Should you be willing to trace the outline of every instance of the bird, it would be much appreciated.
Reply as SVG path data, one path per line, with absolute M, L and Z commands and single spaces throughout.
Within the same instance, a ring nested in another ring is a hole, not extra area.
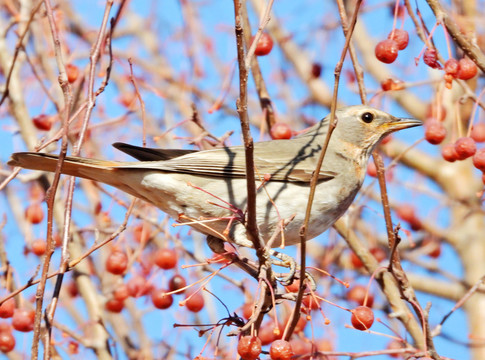
M 245 208 L 247 204 L 245 148 L 241 146 L 220 147 L 208 150 L 160 149 L 142 147 L 116 142 L 113 146 L 138 160 L 130 162 L 113 161 L 67 156 L 62 164 L 61 173 L 100 182 L 114 187 L 154 205 L 178 221 L 189 225 L 203 234 L 243 246 L 252 247 L 245 225 Z M 300 229 L 304 222 L 306 207 L 310 191 L 310 181 L 317 164 L 329 127 L 330 119 L 329 115 L 305 132 L 290 139 L 262 141 L 254 143 L 254 168 L 256 176 L 256 221 L 260 237 L 265 245 L 271 238 L 270 247 L 293 245 L 300 242 Z M 383 138 L 392 132 L 421 125 L 422 121 L 410 118 L 399 118 L 380 110 L 364 105 L 352 105 L 335 110 L 336 126 L 331 136 L 317 180 L 313 204 L 307 229 L 307 241 L 324 232 L 346 212 L 363 184 L 370 155 Z M 18 152 L 11 155 L 8 165 L 29 169 L 55 172 L 59 156 L 44 153 L 30 152 Z

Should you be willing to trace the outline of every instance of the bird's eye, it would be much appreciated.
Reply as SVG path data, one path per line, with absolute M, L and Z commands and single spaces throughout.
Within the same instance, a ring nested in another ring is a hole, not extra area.
M 373 121 L 374 119 L 374 114 L 373 114 L 370 112 L 366 112 L 362 114 L 361 118 L 365 123 L 369 123 Z

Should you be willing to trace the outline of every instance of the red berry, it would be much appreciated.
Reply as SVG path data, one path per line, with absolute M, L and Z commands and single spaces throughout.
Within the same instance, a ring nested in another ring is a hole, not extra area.
M 374 247 L 369 250 L 372 255 L 373 255 L 377 262 L 381 262 L 387 258 L 387 254 L 385 250 L 381 247 Z
M 447 144 L 442 147 L 441 152 L 443 159 L 449 162 L 453 162 L 457 160 L 458 158 L 458 156 L 456 152 L 454 144 L 450 143 L 451 144 Z
M 427 255 L 433 258 L 437 258 L 440 256 L 441 252 L 441 244 L 439 240 L 435 238 L 431 237 L 428 237 L 424 239 L 422 243 L 422 247 L 424 247 L 428 249 Z
M 12 325 L 15 330 L 22 332 L 29 332 L 33 330 L 35 315 L 35 311 L 23 308 L 14 309 L 14 313 L 12 319 Z
M 291 293 L 295 293 L 299 291 L 300 281 L 300 280 L 296 279 L 298 280 L 294 280 L 290 285 L 285 286 L 286 291 Z M 308 291 L 306 285 L 305 287 L 305 292 Z
M 25 213 L 25 218 L 32 224 L 38 224 L 42 221 L 44 217 L 44 213 L 42 207 L 40 203 L 33 203 L 26 208 Z
M 185 287 L 187 284 L 186 285 L 186 280 L 180 275 L 174 275 L 169 281 L 169 291 L 175 291 Z M 183 291 L 182 291 L 178 294 L 183 293 Z
M 404 344 L 401 341 L 393 340 L 392 341 L 388 343 L 387 348 L 389 350 L 399 350 L 404 348 Z M 403 353 L 397 352 L 395 353 L 389 354 L 390 357 L 395 358 L 400 358 L 402 354 Z
M 482 148 L 477 151 L 473 157 L 473 164 L 475 167 L 483 172 L 485 172 L 485 148 Z
M 317 78 L 320 77 L 322 70 L 322 65 L 318 63 L 313 63 L 312 66 L 311 70 L 311 74 L 313 78 Z
M 169 308 L 172 304 L 173 303 L 173 299 L 172 295 L 166 295 L 166 291 L 162 289 L 156 289 L 152 291 L 151 296 L 152 302 L 155 307 L 159 309 L 165 309 Z
M 255 50 L 255 55 L 258 56 L 264 56 L 270 53 L 272 49 L 273 45 L 273 41 L 270 35 L 266 33 L 262 33 Z M 252 40 L 251 42 L 254 41 L 254 36 Z
M 456 78 L 457 75 L 460 69 L 460 65 L 458 61 L 456 59 L 452 58 L 451 58 L 447 60 L 444 66 L 444 70 L 446 74 L 448 74 Z
M 115 250 L 109 254 L 106 260 L 105 266 L 107 271 L 111 273 L 116 275 L 120 275 L 124 273 L 126 271 L 128 264 L 128 259 L 127 255 L 123 252 L 119 250 Z
M 434 69 L 440 69 L 442 68 L 438 61 L 437 60 L 437 51 L 433 48 L 427 48 L 424 53 L 423 58 L 424 63 L 430 67 Z
M 368 163 L 367 170 L 367 174 L 372 177 L 377 177 L 377 171 L 375 163 L 371 161 L 371 162 Z
M 409 35 L 407 31 L 400 29 L 395 29 L 389 33 L 388 38 L 389 39 L 396 41 L 399 50 L 404 50 L 407 46 L 409 42 Z
M 297 355 L 298 357 L 295 358 L 304 358 L 304 359 L 308 358 L 307 356 L 301 357 L 298 356 L 299 355 L 307 355 L 311 353 L 312 351 L 312 344 L 300 338 L 293 338 L 290 340 L 290 344 L 295 355 Z
M 0 318 L 9 318 L 13 316 L 15 308 L 15 302 L 14 298 L 9 298 L 9 299 L 2 303 L 2 305 L 0 305 Z
M 404 221 L 408 222 L 408 223 L 412 222 L 415 218 L 416 217 L 415 210 L 414 206 L 410 204 L 402 204 L 396 209 L 397 215 L 398 217 Z
M 445 120 L 447 112 L 445 107 L 441 105 L 438 109 L 438 106 L 434 103 L 432 103 L 427 106 L 426 113 L 426 118 L 429 118 L 441 121 Z
M 291 360 L 294 355 L 294 353 L 291 346 L 289 342 L 284 340 L 276 340 L 271 344 L 270 351 L 270 356 L 271 360 Z
M 177 263 L 177 254 L 175 250 L 171 249 L 164 248 L 162 249 L 158 249 L 155 254 L 154 259 L 155 264 L 161 268 L 166 270 L 171 269 L 175 267 Z
M 305 328 L 307 324 L 307 321 L 306 316 L 301 315 L 298 321 L 296 326 L 295 327 L 294 332 L 297 333 L 304 331 Z M 289 322 L 289 319 L 288 320 Z
M 472 78 L 477 74 L 478 70 L 476 65 L 471 59 L 467 58 L 461 58 L 459 62 L 460 68 L 457 77 L 462 80 L 468 80 Z
M 124 306 L 124 301 L 119 300 L 112 298 L 105 303 L 105 309 L 110 312 L 115 313 L 119 313 L 123 310 Z
M 127 283 L 127 289 L 130 296 L 135 298 L 140 297 L 146 295 L 150 293 L 153 287 L 153 285 L 146 280 L 146 278 L 140 275 L 134 275 Z
M 471 135 L 470 133 L 471 138 L 477 142 L 482 143 L 480 142 L 485 142 L 485 123 L 481 123 L 474 125 L 472 128 Z
M 360 305 L 364 305 L 364 301 L 367 293 L 367 288 L 364 286 L 359 284 L 354 286 L 347 292 L 347 300 L 352 301 Z M 372 307 L 374 301 L 374 297 L 370 292 L 367 296 L 367 302 L 364 306 Z
M 381 88 L 385 91 L 389 91 L 402 90 L 405 88 L 404 83 L 403 81 L 399 80 L 395 80 L 391 78 L 389 78 L 384 81 L 381 82 Z
M 34 254 L 38 256 L 41 256 L 45 254 L 47 247 L 47 242 L 42 239 L 37 239 L 32 242 L 31 249 Z
M 436 121 L 432 120 L 427 122 L 425 132 L 425 139 L 430 143 L 436 145 L 441 143 L 445 138 L 447 133 L 446 129 L 442 124 L 441 122 Z
M 145 243 L 150 239 L 152 231 L 151 230 L 151 226 L 147 223 L 141 223 L 136 225 L 133 229 L 133 234 L 134 238 L 137 243 Z
M 239 339 L 237 349 L 240 357 L 245 360 L 254 360 L 258 359 L 262 349 L 262 344 L 261 340 L 257 337 L 253 336 L 244 336 Z
M 374 314 L 371 308 L 364 306 L 360 306 L 352 310 L 351 322 L 355 329 L 361 330 L 365 330 L 369 329 L 372 325 L 374 321 Z
M 291 129 L 288 124 L 286 124 L 281 122 L 277 122 L 272 125 L 272 126 L 270 130 L 270 135 L 272 139 L 278 140 L 285 139 L 289 139 L 292 137 L 292 133 Z
M 398 55 L 399 46 L 395 40 L 387 39 L 380 42 L 376 45 L 375 51 L 375 55 L 378 60 L 384 63 L 389 64 L 395 61 Z
M 320 304 L 321 300 L 317 298 L 315 298 L 311 295 L 306 295 L 308 296 L 304 296 L 302 300 L 302 305 L 306 308 L 310 310 L 317 310 L 320 308 Z
M 242 307 L 242 315 L 245 319 L 249 319 L 252 316 L 253 312 L 253 308 L 254 308 L 252 303 L 248 302 L 246 303 L 244 303 Z
M 11 329 L 7 330 L 4 330 L 0 331 L 0 351 L 4 353 L 7 353 L 13 350 L 15 346 L 16 342 L 11 330 Z
M 126 300 L 130 295 L 127 284 L 122 283 L 124 284 L 119 285 L 113 292 L 113 298 L 117 300 L 122 301 Z
M 463 160 L 474 155 L 476 151 L 476 144 L 474 140 L 470 137 L 463 137 L 458 139 L 455 143 L 455 148 L 458 158 L 458 160 Z
M 187 299 L 186 304 L 187 309 L 192 312 L 196 313 L 203 309 L 204 305 L 204 300 L 203 296 L 200 291 L 199 292 L 193 293 L 194 292 L 189 292 L 187 293 L 185 298 Z
M 262 342 L 262 346 L 267 345 L 276 340 L 276 336 L 275 336 L 273 327 L 268 323 L 264 324 L 266 325 L 261 326 L 258 332 L 258 339 L 259 337 Z
M 72 83 L 76 81 L 79 75 L 79 68 L 75 65 L 71 64 L 67 64 L 66 67 L 66 71 L 69 84 L 70 83 Z
M 401 4 L 398 5 L 397 14 L 397 18 L 402 18 L 405 16 L 406 10 L 405 6 Z M 390 14 L 393 18 L 394 17 L 396 9 L 395 10 L 395 5 L 394 3 L 390 3 L 389 8 Z
M 32 119 L 34 126 L 38 129 L 44 131 L 48 131 L 52 128 L 53 121 L 52 117 L 44 114 L 39 114 L 41 115 L 38 115 Z

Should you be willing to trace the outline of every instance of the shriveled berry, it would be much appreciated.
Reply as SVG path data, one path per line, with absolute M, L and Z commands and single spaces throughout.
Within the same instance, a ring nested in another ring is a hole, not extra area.
M 400 29 L 395 29 L 389 33 L 388 38 L 389 39 L 396 41 L 399 50 L 404 50 L 407 46 L 409 42 L 409 35 L 407 31 Z
M 322 65 L 319 63 L 313 63 L 311 69 L 311 74 L 313 78 L 317 78 L 320 77 L 322 70 Z
M 257 337 L 247 335 L 249 336 L 244 336 L 240 338 L 237 347 L 238 353 L 241 358 L 245 360 L 256 360 L 261 353 L 262 348 L 262 344 L 261 340 Z
M 376 45 L 375 51 L 375 55 L 378 60 L 384 63 L 389 64 L 395 61 L 398 55 L 399 48 L 397 43 L 395 40 L 387 39 L 380 42 Z
M 478 143 L 485 142 L 485 123 L 478 123 L 473 126 L 472 129 L 470 136 L 476 142 L 480 142 Z
M 447 133 L 446 129 L 441 122 L 436 121 L 432 120 L 427 122 L 425 132 L 425 139 L 430 143 L 436 145 L 441 143 L 445 138 Z
M 473 157 L 473 163 L 475 167 L 483 172 L 485 172 L 485 148 L 482 148 L 477 151 Z
M 276 340 L 271 344 L 270 351 L 270 356 L 271 360 L 290 360 L 294 355 L 291 345 L 288 341 L 282 340 Z
M 273 40 L 270 35 L 266 33 L 262 33 L 260 38 L 257 44 L 254 55 L 259 56 L 263 56 L 267 55 L 271 52 L 273 45 Z M 251 42 L 254 41 L 254 36 L 252 40 Z
M 462 80 L 468 80 L 472 78 L 477 74 L 478 70 L 476 65 L 471 59 L 467 58 L 461 58 L 459 62 L 460 68 L 457 77 Z
M 450 75 L 454 77 L 456 77 L 460 69 L 460 66 L 459 61 L 453 58 L 451 58 L 447 60 L 444 66 L 444 69 L 445 73 Z
M 449 162 L 453 162 L 457 160 L 458 158 L 458 156 L 456 152 L 454 144 L 450 143 L 451 144 L 447 144 L 442 147 L 441 152 L 443 159 Z
M 455 148 L 458 158 L 458 160 L 463 160 L 474 155 L 476 151 L 476 144 L 474 140 L 470 137 L 463 137 L 458 139 L 455 143 Z
M 440 69 L 442 68 L 437 59 L 437 51 L 433 48 L 427 48 L 424 53 L 423 58 L 424 63 L 430 67 L 434 69 Z
M 365 330 L 369 329 L 372 325 L 374 321 L 374 314 L 371 308 L 364 306 L 360 306 L 352 310 L 351 322 L 355 329 L 361 330 Z

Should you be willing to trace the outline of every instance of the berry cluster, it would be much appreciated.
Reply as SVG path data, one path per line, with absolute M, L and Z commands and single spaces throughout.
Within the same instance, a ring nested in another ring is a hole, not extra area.
M 469 80 L 476 76 L 478 70 L 476 65 L 471 59 L 467 58 L 463 58 L 459 60 L 459 61 L 453 58 L 446 61 L 444 68 L 445 74 L 444 78 L 446 87 L 450 89 L 451 88 L 453 79 Z
M 376 45 L 375 52 L 376 58 L 380 61 L 387 64 L 393 63 L 396 59 L 398 55 L 398 51 L 404 50 L 407 46 L 409 42 L 409 35 L 407 31 L 400 29 L 393 29 L 389 34 L 387 39 L 380 42 Z
M 474 166 L 485 174 L 485 148 L 477 149 L 477 143 L 485 143 L 485 123 L 478 123 L 472 127 L 469 136 L 464 136 L 451 143 L 444 144 L 441 149 L 441 154 L 444 160 L 451 162 L 459 161 L 467 159 L 471 157 Z M 432 118 L 427 121 L 425 132 L 425 139 L 430 143 L 436 145 L 441 144 L 447 136 L 447 131 L 442 122 L 446 116 L 446 112 L 442 110 L 440 119 Z M 485 180 L 485 175 L 481 178 Z

